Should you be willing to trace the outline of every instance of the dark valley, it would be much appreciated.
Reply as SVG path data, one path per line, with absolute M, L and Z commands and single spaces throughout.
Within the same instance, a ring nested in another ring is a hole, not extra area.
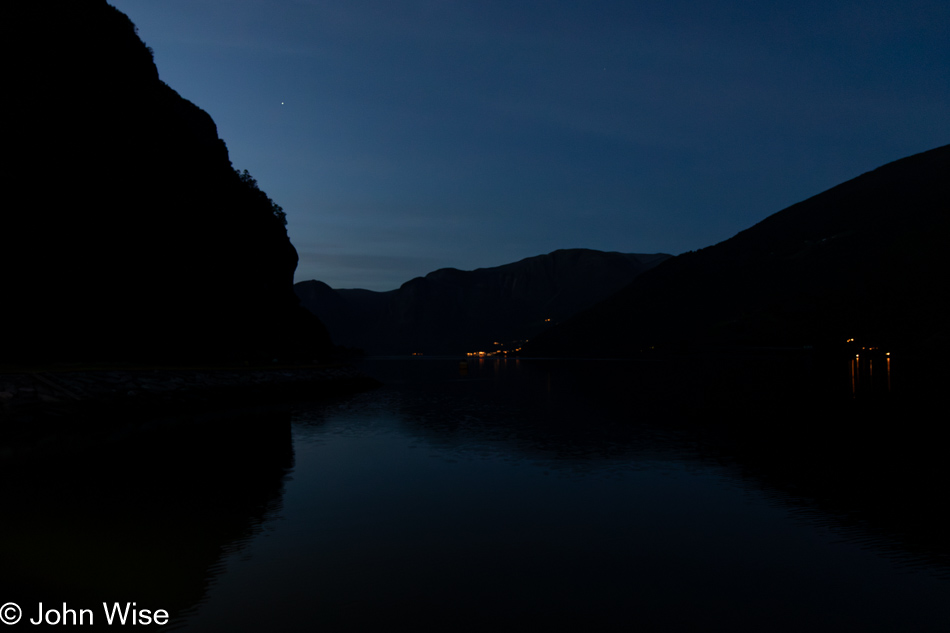
M 461 354 L 473 352 L 515 351 L 524 342 L 578 312 L 608 297 L 638 276 L 669 257 L 663 254 L 652 255 L 613 253 L 570 248 L 500 266 L 469 271 L 446 268 L 409 281 L 396 290 L 381 292 L 358 289 L 333 289 L 316 280 L 295 283 L 295 290 L 302 304 L 325 323 L 335 343 L 374 354 Z

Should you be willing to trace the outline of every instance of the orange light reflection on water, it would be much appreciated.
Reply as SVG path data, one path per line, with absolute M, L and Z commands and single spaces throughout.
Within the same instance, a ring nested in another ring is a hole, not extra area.
M 892 387 L 891 358 L 888 352 L 884 357 L 885 362 L 884 383 L 881 382 L 880 370 L 876 379 L 873 370 L 873 358 L 866 355 L 862 360 L 860 354 L 856 354 L 850 360 L 850 373 L 852 398 L 857 398 L 859 393 L 868 393 L 872 391 L 886 390 L 891 393 Z

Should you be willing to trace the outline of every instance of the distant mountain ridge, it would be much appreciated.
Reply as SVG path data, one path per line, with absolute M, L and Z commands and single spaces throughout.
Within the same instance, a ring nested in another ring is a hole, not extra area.
M 320 318 L 337 344 L 362 349 L 371 354 L 440 354 L 488 351 L 496 342 L 505 345 L 534 336 L 557 323 L 611 295 L 642 273 L 670 257 L 664 254 L 630 254 L 582 249 L 566 249 L 495 267 L 464 271 L 451 268 L 440 269 L 406 282 L 397 290 L 378 292 L 360 289 L 333 289 L 324 283 L 315 280 L 296 283 L 294 287 L 302 305 Z
M 641 276 L 617 294 L 532 341 L 528 351 L 537 355 L 630 356 L 652 349 L 685 350 L 707 347 L 823 346 L 851 338 L 921 350 L 931 346 L 947 346 L 950 317 L 950 266 L 945 249 L 950 229 L 950 144 L 884 165 L 779 212 L 719 244 L 672 258 Z

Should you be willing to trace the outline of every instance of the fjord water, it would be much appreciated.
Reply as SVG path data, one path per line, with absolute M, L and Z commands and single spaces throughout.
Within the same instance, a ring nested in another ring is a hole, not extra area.
M 295 631 L 482 630 L 507 626 L 553 630 L 728 631 L 945 631 L 950 618 L 950 571 L 940 445 L 918 439 L 914 416 L 874 398 L 876 391 L 901 388 L 904 374 L 860 370 L 842 358 L 827 412 L 805 397 L 816 368 L 796 357 L 761 357 L 730 363 L 709 358 L 639 362 L 506 360 L 417 359 L 366 359 L 362 369 L 384 383 L 378 389 L 325 401 L 199 416 L 74 456 L 4 465 L 0 479 L 0 604 L 16 601 L 31 618 L 37 606 L 93 610 L 101 625 L 101 602 L 135 602 L 138 608 L 170 612 L 170 631 Z M 866 408 L 845 418 L 867 396 L 876 416 L 877 431 Z M 936 477 L 936 483 L 900 474 L 909 467 Z
M 692 385 L 666 386 L 672 375 L 662 363 L 567 362 L 483 359 L 460 368 L 458 359 L 382 359 L 365 361 L 364 369 L 386 383 L 379 389 L 329 403 L 297 408 L 292 421 L 294 463 L 283 484 L 280 505 L 216 567 L 205 598 L 176 622 L 185 630 L 455 630 L 470 630 L 509 625 L 560 630 L 601 630 L 618 626 L 645 631 L 944 631 L 950 619 L 950 582 L 937 554 L 902 543 L 898 532 L 888 533 L 770 483 L 730 457 L 722 442 L 696 428 Z

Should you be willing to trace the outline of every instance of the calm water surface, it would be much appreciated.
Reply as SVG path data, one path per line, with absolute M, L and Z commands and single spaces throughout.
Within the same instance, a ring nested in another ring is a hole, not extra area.
M 575 364 L 475 361 L 463 373 L 457 359 L 367 361 L 366 370 L 386 382 L 383 388 L 330 403 L 297 408 L 292 417 L 293 464 L 284 468 L 284 480 L 252 529 L 237 539 L 212 568 L 205 596 L 174 623 L 186 631 L 423 630 L 471 630 L 510 625 L 561 630 L 601 630 L 616 627 L 642 631 L 950 631 L 950 585 L 943 567 L 859 526 L 843 527 L 841 520 L 750 477 L 699 439 L 681 418 L 692 391 L 670 388 L 662 365 Z

